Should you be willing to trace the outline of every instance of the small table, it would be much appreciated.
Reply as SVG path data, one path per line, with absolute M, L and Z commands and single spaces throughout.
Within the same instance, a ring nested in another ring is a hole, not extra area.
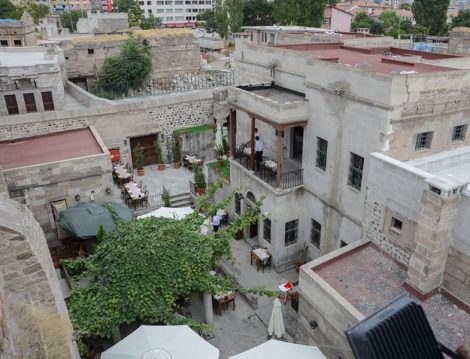
M 134 211 L 136 208 L 136 206 L 138 202 L 142 201 L 147 199 L 147 194 L 141 191 L 141 190 L 137 185 L 135 182 L 130 182 L 125 185 L 125 188 L 127 192 L 132 200 L 134 205 Z
M 225 307 L 227 307 L 230 302 L 232 302 L 233 306 L 233 310 L 235 310 L 236 306 L 235 301 L 236 293 L 230 291 L 226 293 L 213 295 L 213 300 L 217 303 L 218 307 L 218 314 L 220 317 Z
M 260 271 L 259 270 L 261 263 L 265 264 L 266 265 L 271 265 L 271 260 L 272 254 L 266 249 L 262 248 L 258 248 L 250 251 L 250 264 L 252 264 L 253 257 L 255 259 L 257 267 L 257 271 Z M 264 270 L 264 265 L 263 266 L 263 272 Z
M 243 153 L 248 156 L 251 156 L 251 147 L 247 147 L 243 149 Z
M 116 165 L 114 169 L 116 176 L 120 183 L 126 182 L 130 180 L 132 176 L 122 165 Z

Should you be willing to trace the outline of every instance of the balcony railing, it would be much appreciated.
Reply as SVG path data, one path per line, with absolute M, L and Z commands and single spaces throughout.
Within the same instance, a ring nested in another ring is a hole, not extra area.
M 162 194 L 157 194 L 155 195 L 151 195 L 146 198 L 134 203 L 133 201 L 127 198 L 128 199 L 123 200 L 123 204 L 128 207 L 135 212 L 139 212 L 144 210 L 155 209 L 159 208 L 163 206 Z
M 298 186 L 303 185 L 303 169 L 299 168 L 291 171 L 281 172 L 279 188 L 284 189 L 289 189 Z M 254 171 L 253 175 L 259 178 L 274 188 L 278 188 L 277 185 L 276 171 L 266 168 L 262 167 L 260 171 Z M 251 171 L 251 160 L 249 156 L 243 154 L 243 151 L 236 151 L 236 155 L 234 159 L 244 167 Z

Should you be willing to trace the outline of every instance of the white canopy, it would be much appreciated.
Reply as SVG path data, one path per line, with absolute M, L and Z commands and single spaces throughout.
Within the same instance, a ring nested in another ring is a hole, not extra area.
M 271 335 L 276 334 L 274 335 L 278 338 L 282 337 L 282 336 L 285 331 L 281 308 L 282 304 L 278 298 L 274 299 L 274 304 L 272 314 L 269 322 L 268 329 L 268 334 Z
M 175 219 L 182 219 L 186 217 L 188 215 L 194 212 L 194 210 L 190 207 L 173 208 L 167 207 L 161 207 L 156 210 L 141 216 L 137 217 L 139 219 L 150 217 L 161 217 Z
M 294 358 L 297 359 L 327 359 L 317 347 L 297 344 L 274 340 L 270 340 L 258 346 L 236 355 L 230 357 L 229 359 L 257 359 L 261 358 L 278 359 Z
M 102 353 L 101 359 L 125 359 L 158 358 L 185 359 L 219 359 L 219 350 L 207 342 L 186 325 L 174 326 L 152 326 L 142 325 L 132 333 L 109 349 Z

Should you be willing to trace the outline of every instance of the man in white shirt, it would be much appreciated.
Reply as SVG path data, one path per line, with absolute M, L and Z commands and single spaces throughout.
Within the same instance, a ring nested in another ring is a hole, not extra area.
M 256 167 L 256 171 L 260 171 L 261 161 L 262 163 L 263 151 L 263 143 L 258 135 L 257 137 L 256 135 L 255 147 L 255 151 Z
M 213 230 L 214 232 L 218 232 L 218 228 L 219 229 L 222 217 L 218 214 L 216 214 L 213 218 L 212 222 Z

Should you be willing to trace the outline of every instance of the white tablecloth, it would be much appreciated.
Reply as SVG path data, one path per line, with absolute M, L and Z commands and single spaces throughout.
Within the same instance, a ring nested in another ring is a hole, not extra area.
M 265 261 L 270 257 L 266 249 L 262 248 L 258 248 L 253 251 L 260 259 L 260 260 L 264 262 Z
M 125 187 L 132 199 L 136 199 L 143 198 L 146 196 L 137 185 L 135 182 L 129 182 L 129 183 L 125 185 Z
M 274 170 L 277 169 L 277 163 L 271 160 L 267 160 L 263 162 L 264 165 L 269 168 Z
M 247 155 L 251 155 L 251 147 L 248 147 L 244 148 L 243 152 Z
M 119 178 L 129 178 L 131 176 L 127 170 L 122 166 L 120 165 L 118 165 L 114 167 L 116 173 Z
M 234 292 L 230 291 L 225 293 L 213 295 L 214 299 L 218 300 L 222 299 L 226 297 L 230 298 L 233 294 L 233 293 Z

